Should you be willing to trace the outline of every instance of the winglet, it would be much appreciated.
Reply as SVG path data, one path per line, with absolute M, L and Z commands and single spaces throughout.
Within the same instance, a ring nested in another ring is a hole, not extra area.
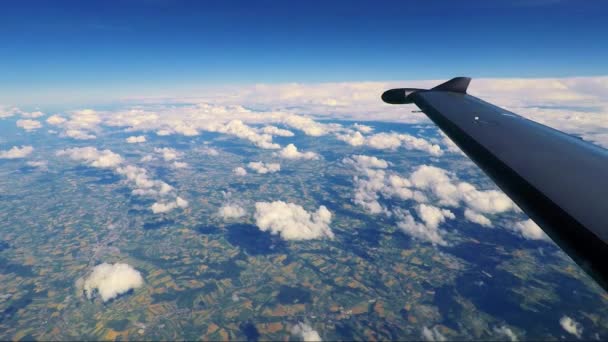
M 462 93 L 466 94 L 467 89 L 472 78 L 466 77 L 456 77 L 431 89 L 431 90 L 442 91 L 446 91 Z
M 409 104 L 414 102 L 413 96 L 415 93 L 428 90 L 413 88 L 398 88 L 385 91 L 382 95 L 382 100 L 387 103 L 392 104 Z M 446 91 L 466 94 L 467 89 L 472 78 L 464 77 L 456 77 L 429 90 L 432 91 Z

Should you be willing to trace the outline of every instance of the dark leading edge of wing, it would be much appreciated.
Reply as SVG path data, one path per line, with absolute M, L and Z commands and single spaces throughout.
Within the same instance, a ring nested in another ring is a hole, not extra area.
M 414 103 L 478 165 L 516 203 L 576 262 L 606 290 L 608 289 L 608 151 L 580 139 L 540 124 L 466 94 L 470 78 L 458 77 L 429 90 L 409 88 L 387 90 L 381 97 L 385 102 L 395 104 Z

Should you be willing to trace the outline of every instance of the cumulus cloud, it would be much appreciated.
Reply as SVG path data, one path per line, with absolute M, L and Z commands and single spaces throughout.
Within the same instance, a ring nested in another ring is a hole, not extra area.
M 517 210 L 515 205 L 503 192 L 496 190 L 479 190 L 473 185 L 469 183 L 460 181 L 456 178 L 452 179 L 447 171 L 437 167 L 425 165 L 421 165 L 413 172 L 409 178 L 413 187 L 429 192 L 438 200 L 441 205 L 456 207 L 461 203 L 465 205 L 470 209 L 480 214 L 495 214 L 513 210 Z
M 77 287 L 82 289 L 87 298 L 92 299 L 98 294 L 104 302 L 111 300 L 131 290 L 136 289 L 142 286 L 144 281 L 139 271 L 135 270 L 132 266 L 122 263 L 111 264 L 103 263 L 94 267 L 91 273 L 86 278 L 77 280 Z
M 432 329 L 426 328 L 428 327 L 423 327 L 422 332 L 422 338 L 426 341 L 447 341 L 446 337 L 442 334 L 441 334 L 437 328 L 438 327 L 433 327 Z
M 43 112 L 39 111 L 35 111 L 29 112 L 21 111 L 20 114 L 22 117 L 29 118 L 38 118 L 45 115 Z
M 168 195 L 173 191 L 173 187 L 162 181 L 151 178 L 146 169 L 132 165 L 125 165 L 114 169 L 117 173 L 125 177 L 131 184 L 134 189 L 131 194 L 142 196 L 162 197 L 163 196 Z
M 492 223 L 490 219 L 489 219 L 485 216 L 475 211 L 468 208 L 464 210 L 464 216 L 467 220 L 478 224 L 482 226 L 488 227 L 492 227 Z
M 23 158 L 31 154 L 34 149 L 32 146 L 23 146 L 19 147 L 17 146 L 13 146 L 12 148 L 8 150 L 0 151 L 0 159 L 16 159 Z
M 375 168 L 386 169 L 389 165 L 387 161 L 378 158 L 374 156 L 358 155 L 354 155 L 349 158 L 344 158 L 343 161 L 346 164 L 352 165 L 356 167 L 362 169 Z
M 203 154 L 210 156 L 217 156 L 220 154 L 218 150 L 214 148 L 208 147 L 204 147 L 198 150 Z
M 530 219 L 522 221 L 515 222 L 511 229 L 526 239 L 533 240 L 539 240 L 550 241 L 549 237 L 543 231 L 535 222 Z
M 35 161 L 29 161 L 26 163 L 28 166 L 37 168 L 44 169 L 47 167 L 48 163 L 47 161 L 42 160 L 39 160 Z
M 163 148 L 156 148 L 153 150 L 157 153 L 161 154 L 162 158 L 166 161 L 172 161 L 181 158 L 182 154 L 182 153 L 172 148 L 165 147 Z
M 311 326 L 305 323 L 301 322 L 291 327 L 291 334 L 300 338 L 304 341 L 311 342 L 322 341 L 322 340 L 318 332 L 314 330 Z
M 47 118 L 46 121 L 48 123 L 55 126 L 59 125 L 67 121 L 68 120 L 56 114 Z
M 41 123 L 39 121 L 28 119 L 19 119 L 21 120 L 17 120 L 16 125 L 21 128 L 25 129 L 26 131 L 30 131 L 38 129 L 42 127 Z
M 141 143 L 146 142 L 146 137 L 142 135 L 138 136 L 129 136 L 126 140 L 127 143 Z
M 265 149 L 277 149 L 281 146 L 272 142 L 272 135 L 268 134 L 259 134 L 252 128 L 243 123 L 243 121 L 239 120 L 232 120 L 225 125 L 221 126 L 217 129 L 218 132 L 235 135 L 240 138 L 248 140 L 258 147 Z
M 186 162 L 174 161 L 175 162 L 171 163 L 171 167 L 176 169 L 180 169 L 188 167 L 188 164 Z
M 247 174 L 247 172 L 245 168 L 241 167 L 237 167 L 233 169 L 233 173 L 237 176 L 246 176 Z
M 372 132 L 375 129 L 372 127 L 367 125 L 356 123 L 352 126 L 359 132 L 367 134 Z
M 381 213 L 390 214 L 387 208 L 384 208 L 379 201 L 381 197 L 389 198 L 394 197 L 404 200 L 410 199 L 414 199 L 418 201 L 424 201 L 425 197 L 421 192 L 411 189 L 411 182 L 407 179 L 397 175 L 389 174 L 384 170 L 390 165 L 386 161 L 373 156 L 355 155 L 348 158 L 344 158 L 343 163 L 353 166 L 359 174 L 353 178 L 355 185 L 355 191 L 353 199 L 354 203 L 360 205 L 372 214 L 377 214 Z
M 67 156 L 74 160 L 80 161 L 92 167 L 111 169 L 116 173 L 124 177 L 132 189 L 132 194 L 138 196 L 146 196 L 158 199 L 150 208 L 155 213 L 165 213 L 177 208 L 184 208 L 188 206 L 188 202 L 175 194 L 173 187 L 163 181 L 154 179 L 149 176 L 147 171 L 143 168 L 132 165 L 126 164 L 123 158 L 110 150 L 99 150 L 93 147 L 83 147 L 79 148 L 72 148 L 61 150 L 56 153 L 59 156 Z
M 303 131 L 306 135 L 313 136 L 320 136 L 325 135 L 333 131 L 341 125 L 322 124 L 313 120 L 312 118 L 293 114 L 282 117 L 282 123 L 296 129 Z
M 78 140 L 87 140 L 96 139 L 96 136 L 85 131 L 76 129 L 68 129 L 64 131 L 62 135 L 66 137 L 72 138 Z
M 513 342 L 518 341 L 517 335 L 509 328 L 506 326 L 501 326 L 499 327 L 495 327 L 494 330 L 497 334 L 507 337 L 509 340 Z
M 283 158 L 288 159 L 319 159 L 319 155 L 317 153 L 311 152 L 300 152 L 294 144 L 288 144 L 288 145 L 278 152 L 278 155 Z
M 246 215 L 246 211 L 244 208 L 237 204 L 233 203 L 226 203 L 219 208 L 218 213 L 219 216 L 226 220 L 234 219 L 242 217 Z
M 158 213 L 165 213 L 170 211 L 176 208 L 184 208 L 188 207 L 189 203 L 185 200 L 178 196 L 173 201 L 167 202 L 157 202 L 153 204 L 150 208 L 151 209 L 153 213 L 157 214 Z
M 247 167 L 252 170 L 259 174 L 273 173 L 276 172 L 280 171 L 280 164 L 278 163 L 273 163 L 255 162 L 251 162 L 247 164 Z
M 57 156 L 63 156 L 65 155 L 74 160 L 83 161 L 90 166 L 100 168 L 115 168 L 124 161 L 121 156 L 107 149 L 100 151 L 93 147 L 83 147 L 79 148 L 70 148 L 58 151 Z
M 11 117 L 19 112 L 19 109 L 15 107 L 9 107 L 0 105 L 0 119 L 4 119 L 10 117 Z
M 275 126 L 269 125 L 268 126 L 264 126 L 261 130 L 261 132 L 267 134 L 275 136 L 288 137 L 293 137 L 294 133 L 288 130 L 279 128 Z
M 420 204 L 415 207 L 416 213 L 422 222 L 417 222 L 409 211 L 396 211 L 396 215 L 398 218 L 397 227 L 411 237 L 436 244 L 445 246 L 447 243 L 443 237 L 445 233 L 443 230 L 439 229 L 439 225 L 449 219 L 454 219 L 455 215 L 450 211 L 446 209 L 442 209 L 431 205 Z
M 492 222 L 488 216 L 505 212 L 518 210 L 515 204 L 502 192 L 495 190 L 479 190 L 470 183 L 460 181 L 446 170 L 432 166 L 420 165 L 407 177 L 394 174 L 386 170 L 390 164 L 373 156 L 354 155 L 349 158 L 344 158 L 343 163 L 354 166 L 356 174 L 353 178 L 355 188 L 353 198 L 353 202 L 373 214 L 384 214 L 388 216 L 395 214 L 398 220 L 396 225 L 404 232 L 418 239 L 440 245 L 446 245 L 443 232 L 438 226 L 447 219 L 452 219 L 456 217 L 450 210 L 441 208 L 439 206 L 454 208 L 464 206 L 464 219 L 491 228 Z M 418 220 L 408 211 L 383 205 L 381 200 L 396 199 L 409 200 L 419 203 L 415 208 Z
M 99 125 L 103 122 L 98 112 L 91 109 L 84 109 L 75 111 L 68 113 L 68 118 L 58 115 L 53 115 L 47 119 L 47 123 L 54 125 L 63 129 L 61 136 L 68 137 L 79 140 L 86 140 L 95 139 L 96 137 L 94 133 L 99 130 Z
M 170 166 L 175 169 L 180 169 L 188 167 L 188 164 L 185 162 L 178 161 L 183 155 L 183 153 L 176 150 L 172 148 L 165 147 L 161 148 L 155 148 L 154 151 L 159 154 L 160 154 L 164 161 L 172 161 Z
M 334 235 L 329 226 L 332 216 L 325 206 L 320 206 L 316 212 L 310 213 L 306 211 L 303 207 L 293 203 L 288 203 L 281 201 L 275 201 L 273 202 L 258 202 L 254 205 L 256 209 L 254 217 L 256 221 L 256 225 L 263 231 L 269 231 L 273 234 L 279 234 L 284 240 L 304 240 L 324 238 L 333 238 Z
M 353 146 L 366 146 L 378 149 L 389 149 L 394 150 L 400 147 L 402 147 L 408 150 L 417 150 L 426 152 L 433 156 L 440 156 L 444 153 L 439 145 L 431 143 L 425 139 L 416 137 L 406 134 L 401 134 L 393 132 L 389 133 L 383 132 L 367 136 L 365 136 L 359 131 L 353 131 L 341 134 L 337 134 L 337 138 Z
M 581 338 L 582 333 L 583 329 L 580 323 L 577 322 L 568 316 L 563 316 L 560 320 L 559 322 L 562 328 L 567 332 L 572 335 L 576 336 L 577 338 Z

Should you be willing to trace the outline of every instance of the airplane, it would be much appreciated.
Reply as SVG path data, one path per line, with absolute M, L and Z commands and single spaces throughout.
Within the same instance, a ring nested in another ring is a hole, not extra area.
M 456 77 L 431 89 L 403 88 L 388 90 L 382 94 L 382 101 L 391 104 L 415 104 L 537 224 L 563 250 L 606 291 L 608 291 L 608 150 L 568 134 L 541 124 L 467 94 L 471 79 L 467 77 Z

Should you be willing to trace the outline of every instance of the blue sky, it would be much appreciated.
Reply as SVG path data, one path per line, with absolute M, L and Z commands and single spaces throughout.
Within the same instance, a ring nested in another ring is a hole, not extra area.
M 437 1 L 172 1 L 166 0 L 130 1 L 25 1 L 2 1 L 0 7 L 0 103 L 14 104 L 46 94 L 63 94 L 66 99 L 81 96 L 135 92 L 142 93 L 199 86 L 230 84 L 420 79 L 443 79 L 458 75 L 478 77 L 550 77 L 608 75 L 608 26 L 605 22 L 608 4 L 601 0 Z

